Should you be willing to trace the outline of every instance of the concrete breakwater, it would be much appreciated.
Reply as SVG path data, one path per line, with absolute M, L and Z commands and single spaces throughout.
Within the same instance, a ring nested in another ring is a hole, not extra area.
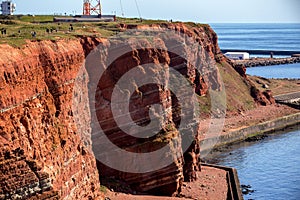
M 294 92 L 296 93 L 292 93 L 283 95 L 279 95 L 274 97 L 277 103 L 284 104 L 288 105 L 297 109 L 300 109 L 300 92 Z
M 242 200 L 244 199 L 243 196 L 239 179 L 237 170 L 234 168 L 224 166 L 216 165 L 205 163 L 201 163 L 202 167 L 203 166 L 220 169 L 226 171 L 227 175 L 226 175 L 228 187 L 228 190 L 227 199 L 238 200 Z
M 248 138 L 250 138 L 257 135 L 261 135 L 274 132 L 274 131 L 281 130 L 285 129 L 287 127 L 299 124 L 300 122 L 300 112 L 298 112 L 298 113 L 287 116 L 282 117 L 269 121 L 254 125 L 246 127 L 241 128 L 237 130 L 230 131 L 227 133 L 218 137 L 208 138 L 204 140 L 202 140 L 200 144 L 201 148 L 201 154 L 203 155 L 209 151 L 215 148 L 241 141 L 245 141 Z M 212 144 L 215 144 L 213 148 Z
M 300 57 L 289 57 L 287 58 L 252 58 L 248 60 L 232 60 L 233 64 L 238 65 L 243 65 L 248 68 L 250 67 L 263 66 L 280 65 L 285 64 L 289 64 L 300 63 Z

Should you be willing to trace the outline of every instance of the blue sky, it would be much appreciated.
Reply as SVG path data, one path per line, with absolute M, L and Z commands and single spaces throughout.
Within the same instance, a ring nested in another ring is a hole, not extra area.
M 300 22 L 300 0 L 211 0 L 175 0 L 171 1 L 167 0 L 136 0 L 137 1 L 143 18 L 162 19 L 169 19 L 185 21 L 190 21 L 206 23 L 227 22 Z M 17 14 L 51 14 L 55 13 L 80 14 L 82 13 L 82 0 L 11 0 L 17 4 Z M 115 12 L 120 16 L 122 14 L 120 1 L 122 2 L 124 12 L 126 17 L 139 17 L 138 12 L 134 0 L 101 0 L 103 9 L 103 14 L 111 14 Z

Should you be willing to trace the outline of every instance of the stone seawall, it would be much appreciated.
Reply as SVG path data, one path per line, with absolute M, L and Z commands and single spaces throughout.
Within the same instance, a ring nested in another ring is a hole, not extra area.
M 249 60 L 235 60 L 232 62 L 236 65 L 243 65 L 248 68 L 250 67 L 263 66 L 279 65 L 288 64 L 300 63 L 300 57 L 290 57 L 286 58 L 253 58 Z
M 204 166 L 219 169 L 226 171 L 227 175 L 228 190 L 227 199 L 242 200 L 243 200 L 243 196 L 242 191 L 240 187 L 240 182 L 238 177 L 238 173 L 236 169 L 234 168 L 223 166 L 216 165 L 204 163 L 201 163 L 202 166 Z
M 204 153 L 211 150 L 213 148 L 208 144 L 215 144 L 214 148 L 227 145 L 235 142 L 242 141 L 246 140 L 246 139 L 256 135 L 258 135 L 266 133 L 271 133 L 278 130 L 281 130 L 287 127 L 295 125 L 300 124 L 300 112 L 298 113 L 287 116 L 282 117 L 277 119 L 265 122 L 255 125 L 242 128 L 238 129 L 239 130 L 230 131 L 226 134 L 219 137 L 211 138 L 206 139 L 201 141 L 201 154 L 205 154 Z
M 288 94 L 275 96 L 276 102 L 282 104 L 288 105 L 294 108 L 299 109 L 300 109 L 300 92 L 295 92 L 297 93 L 292 93 Z

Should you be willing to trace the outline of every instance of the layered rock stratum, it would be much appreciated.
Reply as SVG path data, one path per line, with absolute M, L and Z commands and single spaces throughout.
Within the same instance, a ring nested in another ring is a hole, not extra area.
M 174 60 L 175 55 L 169 52 L 152 49 L 145 49 L 129 52 L 125 59 L 121 58 L 112 64 L 123 68 L 116 68 L 112 67 L 110 73 L 105 78 L 105 84 L 99 85 L 98 89 L 105 92 L 98 96 L 96 107 L 101 108 L 101 112 L 97 112 L 98 120 L 105 119 L 104 127 L 109 131 L 105 133 L 112 141 L 120 147 L 129 151 L 152 151 L 164 145 L 171 145 L 169 154 L 174 157 L 174 162 L 170 165 L 154 172 L 139 174 L 127 173 L 112 169 L 97 161 L 93 153 L 87 149 L 82 139 L 80 130 L 89 130 L 89 116 L 86 116 L 86 127 L 77 127 L 74 117 L 73 107 L 74 84 L 79 71 L 83 65 L 88 54 L 99 44 L 106 45 L 106 39 L 91 37 L 83 37 L 68 40 L 27 42 L 23 48 L 17 49 L 5 44 L 0 44 L 0 143 L 0 199 L 16 199 L 20 198 L 45 199 L 102 199 L 99 177 L 117 179 L 128 185 L 132 191 L 164 195 L 177 195 L 180 191 L 183 180 L 190 181 L 197 179 L 196 173 L 201 167 L 198 159 L 200 153 L 198 123 L 199 119 L 195 119 L 193 126 L 194 140 L 186 152 L 181 149 L 181 137 L 177 140 L 172 139 L 180 134 L 177 128 L 179 121 L 176 101 L 171 92 L 157 86 L 150 86 L 138 89 L 131 99 L 133 103 L 131 107 L 132 117 L 136 123 L 141 125 L 149 120 L 146 107 L 157 102 L 162 106 L 166 113 L 159 136 L 142 141 L 126 135 L 118 130 L 113 122 L 109 104 L 105 104 L 112 92 L 112 88 L 119 76 L 135 66 L 146 62 L 163 63 L 171 67 L 180 63 L 184 66 L 179 70 L 194 86 L 195 92 L 203 109 L 210 106 L 208 102 L 210 83 L 217 90 L 222 90 L 222 79 L 226 90 L 231 91 L 227 94 L 227 112 L 236 112 L 253 108 L 258 104 L 267 105 L 273 103 L 271 92 L 262 93 L 249 81 L 241 68 L 235 70 L 221 53 L 217 41 L 217 36 L 209 26 L 205 25 L 195 27 L 181 23 L 161 23 L 163 24 L 136 26 L 122 25 L 124 29 L 164 28 L 193 37 L 195 41 L 206 51 L 198 54 L 204 60 L 208 57 L 216 62 L 218 68 L 210 73 L 216 73 L 215 79 L 207 81 L 205 74 L 200 74 L 191 68 L 182 60 Z M 213 113 L 203 112 L 202 117 L 208 117 Z M 82 107 L 82 115 L 88 112 Z M 140 98 L 143 93 L 143 99 Z

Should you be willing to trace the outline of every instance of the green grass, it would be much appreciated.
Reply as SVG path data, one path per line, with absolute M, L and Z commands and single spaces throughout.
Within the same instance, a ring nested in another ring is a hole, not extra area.
M 24 22 L 30 22 L 34 23 L 35 22 L 40 23 L 53 22 L 53 16 L 45 15 L 30 16 L 26 15 L 27 16 L 22 16 L 17 19 Z
M 79 36 L 88 36 L 109 37 L 115 34 L 120 31 L 117 22 L 109 22 L 111 23 L 104 22 L 82 23 L 72 23 L 73 28 L 74 26 L 74 31 L 70 32 L 69 29 L 71 23 L 59 23 L 53 22 L 53 16 L 0 16 L 0 29 L 7 29 L 7 35 L 0 35 L 0 44 L 8 44 L 14 47 L 21 47 L 26 44 L 26 40 L 31 40 L 35 41 L 44 40 L 50 40 L 54 41 L 59 39 L 70 38 L 75 38 Z M 53 33 L 47 33 L 45 29 L 53 29 Z M 31 33 L 34 31 L 37 33 L 36 37 L 32 37 Z
M 198 97 L 198 101 L 200 108 L 200 116 L 202 116 L 202 117 L 207 115 L 210 114 L 211 108 L 211 102 L 210 95 L 206 96 L 196 96 Z
M 192 28 L 201 28 L 202 27 L 207 28 L 211 27 L 207 24 L 205 24 L 190 22 L 185 22 L 186 25 Z
M 53 22 L 53 15 L 38 15 L 34 16 L 30 15 L 16 15 L 14 16 L 0 16 L 0 29 L 7 29 L 7 35 L 0 35 L 0 44 L 8 44 L 14 47 L 21 48 L 26 44 L 27 40 L 39 41 L 42 40 L 50 40 L 54 41 L 59 39 L 70 38 L 75 38 L 79 36 L 93 36 L 106 38 L 112 36 L 121 31 L 119 24 L 136 25 L 148 25 L 153 24 L 172 23 L 165 20 L 141 20 L 137 18 L 122 18 L 118 17 L 116 22 L 96 22 L 86 23 L 88 22 L 81 23 L 61 23 Z M 197 27 L 204 26 L 206 25 L 189 22 L 185 24 L 191 27 Z M 46 32 L 46 28 L 51 29 L 55 30 L 49 34 Z M 74 27 L 74 31 L 70 32 L 69 30 L 70 24 Z M 38 35 L 34 38 L 31 34 L 34 30 Z
M 108 188 L 102 185 L 100 187 L 100 192 L 104 194 L 106 194 L 108 189 Z
M 51 15 L 20 15 L 14 15 L 12 16 L 0 16 L 0 20 L 12 20 L 24 22 L 28 22 L 35 23 L 33 22 L 40 23 L 53 22 L 53 16 Z
M 169 22 L 166 20 L 161 20 L 157 19 L 157 20 L 148 19 L 144 19 L 142 20 L 138 18 L 124 18 L 118 17 L 117 20 L 118 22 L 127 24 L 136 25 L 142 25 L 159 24 Z
M 246 85 L 242 77 L 238 75 L 238 73 L 231 67 L 227 65 L 229 64 L 221 62 L 223 63 L 219 64 L 218 63 L 218 67 L 222 78 L 225 85 L 225 90 L 227 98 L 226 102 L 228 111 L 249 110 L 253 109 L 255 107 L 255 103 L 249 92 L 250 88 Z
M 17 23 L 12 25 L 10 24 L 1 24 L 0 29 L 4 28 L 8 31 L 6 35 L 0 35 L 0 43 L 7 43 L 15 47 L 19 47 L 26 43 L 26 40 L 54 40 L 66 38 L 74 38 L 78 36 L 84 36 L 82 35 L 91 36 L 108 37 L 114 34 L 118 29 L 113 30 L 101 28 L 101 26 L 97 26 L 97 24 L 87 24 L 89 25 L 81 24 L 73 24 L 74 31 L 70 32 L 69 29 L 69 24 L 63 23 L 64 24 L 50 23 L 39 24 L 29 23 Z M 53 29 L 53 33 L 47 33 L 45 29 Z M 31 34 L 34 30 L 37 34 L 35 38 Z

